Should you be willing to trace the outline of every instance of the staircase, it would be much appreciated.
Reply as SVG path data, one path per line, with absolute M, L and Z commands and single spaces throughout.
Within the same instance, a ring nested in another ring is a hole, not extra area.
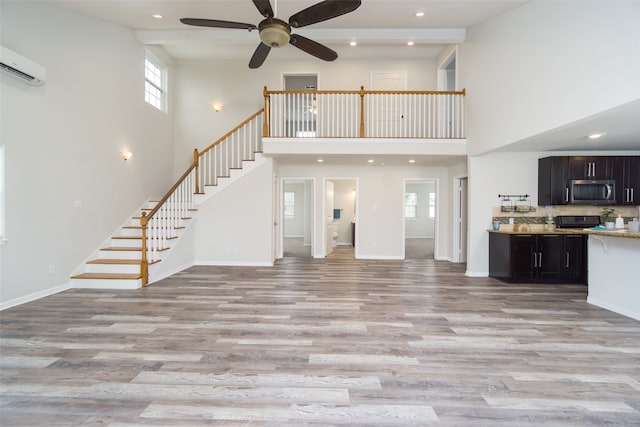
M 161 279 L 159 264 L 170 255 L 171 251 L 192 221 L 197 212 L 196 205 L 203 203 L 227 186 L 248 173 L 265 159 L 261 156 L 262 136 L 262 109 L 200 153 L 195 149 L 193 163 L 167 194 L 158 200 L 145 202 L 119 230 L 113 235 L 72 275 L 70 284 L 72 288 L 107 289 L 137 289 Z

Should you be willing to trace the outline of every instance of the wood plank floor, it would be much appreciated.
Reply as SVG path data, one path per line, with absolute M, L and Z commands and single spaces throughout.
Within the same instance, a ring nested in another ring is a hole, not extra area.
M 194 267 L 139 291 L 70 290 L 1 312 L 0 417 L 1 426 L 193 426 L 216 425 L 243 426 L 357 425 L 378 426 L 640 426 L 640 322 L 586 304 L 586 287 L 577 285 L 509 285 L 487 278 L 464 277 L 464 266 L 440 261 L 353 261 L 353 248 L 340 248 L 327 260 L 294 258 L 282 260 L 273 267 Z

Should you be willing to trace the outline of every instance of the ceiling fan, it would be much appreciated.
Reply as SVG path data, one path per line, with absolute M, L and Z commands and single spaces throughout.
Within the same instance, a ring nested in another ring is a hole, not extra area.
M 250 59 L 249 67 L 253 69 L 262 66 L 272 47 L 280 47 L 290 44 L 320 59 L 327 61 L 333 61 L 338 57 L 337 53 L 331 49 L 319 43 L 305 37 L 291 33 L 291 28 L 299 28 L 334 18 L 353 11 L 361 5 L 361 0 L 325 0 L 309 7 L 291 16 L 287 22 L 275 17 L 269 0 L 253 0 L 254 5 L 265 18 L 257 26 L 252 24 L 218 20 L 195 18 L 181 18 L 180 21 L 184 24 L 196 26 L 253 30 L 258 30 L 261 42 Z

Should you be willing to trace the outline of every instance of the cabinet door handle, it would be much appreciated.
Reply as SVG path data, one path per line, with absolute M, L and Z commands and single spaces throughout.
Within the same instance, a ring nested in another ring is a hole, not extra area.
M 541 267 L 542 261 L 542 252 L 539 252 L 539 258 L 538 267 Z
M 569 201 L 569 189 L 567 186 L 565 189 L 565 202 L 568 203 Z
M 536 268 L 537 268 L 537 252 L 533 252 L 533 259 L 534 257 L 533 263 L 533 267 Z
M 589 162 L 587 165 L 588 165 L 587 176 L 587 177 L 591 177 L 592 175 L 591 176 L 592 163 Z
M 632 204 L 634 201 L 634 188 L 632 188 L 634 187 L 630 188 L 630 200 L 629 200 Z
M 569 252 L 566 252 L 565 255 L 565 267 L 568 268 L 569 266 L 569 256 L 570 258 Z
M 595 162 L 591 164 L 593 165 L 592 169 L 592 176 L 595 177 L 596 175 L 596 164 Z

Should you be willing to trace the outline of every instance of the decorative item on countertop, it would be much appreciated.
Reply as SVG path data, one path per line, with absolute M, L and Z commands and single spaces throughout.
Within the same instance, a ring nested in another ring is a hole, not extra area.
M 613 208 L 604 208 L 601 212 L 601 216 L 605 225 L 606 230 L 607 229 L 613 229 L 615 225 L 614 221 L 615 215 L 615 209 Z
M 628 231 L 633 233 L 637 233 L 640 232 L 640 223 L 638 220 L 638 218 L 634 218 L 632 222 L 631 220 L 628 224 Z
M 497 231 L 500 230 L 500 221 L 495 220 L 492 222 L 492 226 L 493 230 Z
M 555 227 L 554 228 L 554 223 L 553 216 L 550 214 L 548 214 L 546 218 L 545 227 L 545 229 L 549 230 L 553 230 Z
M 615 221 L 615 227 L 616 229 L 620 229 L 624 228 L 624 220 L 622 216 L 622 214 L 618 214 L 618 216 Z

